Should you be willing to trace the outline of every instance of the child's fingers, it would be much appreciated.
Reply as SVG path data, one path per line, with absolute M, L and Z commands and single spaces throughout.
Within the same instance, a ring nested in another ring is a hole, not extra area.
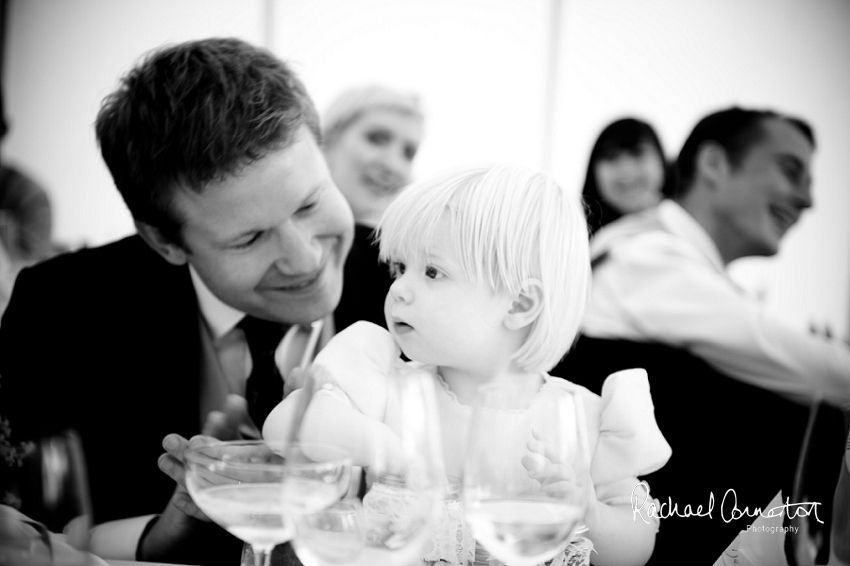
M 571 493 L 578 492 L 580 487 L 576 481 L 575 474 L 568 466 L 551 464 L 545 464 L 541 466 L 538 461 L 529 457 L 525 457 L 522 462 L 528 471 L 529 477 L 539 482 L 544 493 L 550 496 L 561 498 L 569 497 Z
M 538 430 L 532 428 L 532 437 L 527 442 L 527 446 L 528 450 L 545 458 L 555 463 L 566 463 L 565 455 L 560 447 L 553 443 L 546 440 Z
M 580 488 L 575 483 L 567 481 L 560 481 L 544 485 L 543 488 L 544 493 L 550 496 L 560 498 L 565 498 L 570 497 L 570 494 L 576 494 Z
M 530 477 L 535 477 L 546 465 L 546 461 L 542 457 L 532 454 L 523 456 L 521 460 L 521 463 L 528 472 Z
M 544 485 L 561 481 L 576 482 L 576 475 L 573 469 L 569 465 L 563 464 L 559 464 L 548 461 L 538 455 L 531 454 L 525 456 L 521 459 L 521 463 L 528 473 L 529 477 L 538 481 Z
M 561 481 L 576 482 L 576 475 L 570 466 L 561 464 L 552 464 L 550 463 L 533 472 L 529 472 L 530 476 L 545 485 Z

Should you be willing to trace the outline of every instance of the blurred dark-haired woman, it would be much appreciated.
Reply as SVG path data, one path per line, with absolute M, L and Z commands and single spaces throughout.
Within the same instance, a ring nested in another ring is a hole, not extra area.
M 658 204 L 662 198 L 672 195 L 673 176 L 657 134 L 649 124 L 634 118 L 624 118 L 613 122 L 604 128 L 595 143 L 591 152 L 582 195 L 587 206 L 588 224 L 591 237 L 601 227 L 626 214 L 642 211 Z

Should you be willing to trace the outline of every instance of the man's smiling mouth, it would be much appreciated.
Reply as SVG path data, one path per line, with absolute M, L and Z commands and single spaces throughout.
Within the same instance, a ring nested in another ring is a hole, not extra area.
M 789 229 L 797 220 L 797 216 L 794 214 L 780 207 L 774 206 L 769 206 L 769 212 L 775 224 L 783 233 Z
M 296 292 L 308 289 L 316 284 L 319 280 L 324 271 L 324 266 L 323 266 L 313 274 L 309 276 L 297 279 L 290 283 L 275 286 L 274 290 L 286 292 Z

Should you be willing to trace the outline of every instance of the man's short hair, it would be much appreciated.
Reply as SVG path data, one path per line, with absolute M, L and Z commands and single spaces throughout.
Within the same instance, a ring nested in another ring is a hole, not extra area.
M 463 272 L 469 279 L 494 291 L 521 292 L 530 280 L 539 281 L 542 291 L 542 311 L 532 325 L 525 343 L 514 355 L 516 362 L 528 372 L 548 371 L 560 361 L 575 341 L 589 296 L 591 272 L 589 258 L 587 227 L 580 199 L 568 193 L 550 176 L 521 167 L 495 166 L 458 169 L 414 182 L 389 205 L 378 227 L 381 259 L 385 261 L 427 253 L 429 243 L 434 241 L 441 218 L 447 215 Z
M 116 185 L 135 220 L 155 226 L 171 241 L 179 244 L 183 220 L 171 205 L 175 192 L 186 188 L 200 193 L 209 182 L 222 180 L 238 172 L 247 165 L 293 143 L 301 126 L 306 125 L 319 142 L 320 132 L 317 112 L 302 83 L 285 64 L 269 52 L 235 38 L 211 38 L 165 47 L 153 52 L 123 78 L 118 89 L 104 100 L 96 121 L 96 133 L 103 157 Z
M 695 180 L 696 160 L 700 147 L 706 142 L 714 142 L 722 146 L 732 166 L 737 167 L 742 163 L 749 150 L 765 138 L 764 122 L 770 119 L 784 120 L 799 130 L 814 148 L 815 144 L 814 133 L 810 125 L 801 119 L 780 114 L 770 110 L 748 109 L 732 107 L 711 114 L 703 118 L 694 128 L 684 144 L 677 159 L 677 196 L 681 196 L 688 192 Z

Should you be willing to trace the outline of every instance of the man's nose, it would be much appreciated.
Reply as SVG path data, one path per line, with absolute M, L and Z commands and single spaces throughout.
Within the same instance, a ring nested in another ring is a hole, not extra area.
M 276 250 L 277 258 L 274 263 L 283 274 L 297 275 L 311 273 L 317 270 L 321 265 L 323 254 L 323 249 L 320 241 L 313 233 L 291 227 L 281 227 L 277 232 L 277 243 Z
M 802 210 L 810 208 L 813 206 L 813 197 L 811 187 L 812 184 L 810 179 L 807 179 L 804 183 L 798 190 L 794 192 L 795 200 L 795 204 L 798 209 Z

